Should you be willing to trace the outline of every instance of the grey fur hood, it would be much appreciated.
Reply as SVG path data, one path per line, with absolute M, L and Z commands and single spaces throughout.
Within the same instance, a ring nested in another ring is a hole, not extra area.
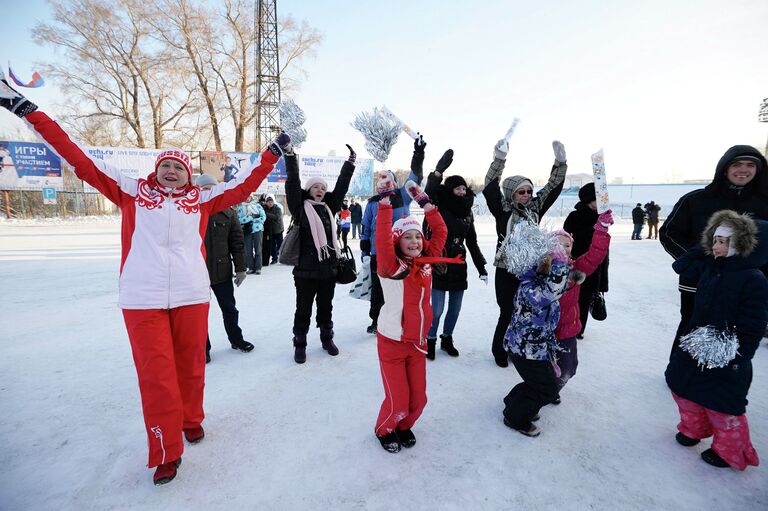
M 705 229 L 702 234 L 701 245 L 707 255 L 712 255 L 713 238 L 716 228 L 723 224 L 729 227 L 733 230 L 733 234 L 730 239 L 730 243 L 734 248 L 738 255 L 745 257 L 749 256 L 755 249 L 758 244 L 758 227 L 755 221 L 748 215 L 744 214 L 740 214 L 732 210 L 721 210 L 711 216 Z

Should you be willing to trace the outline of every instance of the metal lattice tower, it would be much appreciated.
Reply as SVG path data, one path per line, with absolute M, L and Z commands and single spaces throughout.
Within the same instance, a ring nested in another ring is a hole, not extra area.
M 255 66 L 255 102 L 256 115 L 255 144 L 257 152 L 263 150 L 274 138 L 279 132 L 279 108 L 281 99 L 280 84 L 280 74 L 276 0 L 255 0 L 254 4 L 255 14 L 254 18 L 256 41 L 254 58 Z

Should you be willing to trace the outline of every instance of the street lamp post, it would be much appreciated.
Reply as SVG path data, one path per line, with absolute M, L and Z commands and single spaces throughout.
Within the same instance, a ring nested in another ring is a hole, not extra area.
M 768 123 L 768 98 L 764 98 L 761 103 L 759 112 L 758 117 L 758 122 Z M 768 156 L 768 140 L 767 138 L 764 154 Z

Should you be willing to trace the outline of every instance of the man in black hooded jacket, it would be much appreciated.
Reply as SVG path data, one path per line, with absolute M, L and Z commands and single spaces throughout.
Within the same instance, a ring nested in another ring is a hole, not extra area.
M 704 188 L 692 191 L 680 198 L 663 224 L 659 232 L 660 241 L 667 252 L 676 259 L 683 255 L 688 249 L 699 243 L 702 234 L 712 214 L 723 209 L 729 209 L 742 213 L 750 213 L 757 219 L 768 220 L 768 164 L 765 157 L 754 147 L 745 145 L 736 145 L 727 150 L 718 162 L 713 181 Z M 671 351 L 673 354 L 679 343 L 680 336 L 685 334 L 693 312 L 695 294 L 697 283 L 681 276 L 679 280 L 679 288 L 681 295 L 681 304 L 680 309 L 681 319 Z M 768 267 L 762 267 L 763 273 L 768 274 Z

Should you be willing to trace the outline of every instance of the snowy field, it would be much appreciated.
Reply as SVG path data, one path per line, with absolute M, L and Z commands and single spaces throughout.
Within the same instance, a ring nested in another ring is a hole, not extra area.
M 146 465 L 146 444 L 136 377 L 122 317 L 116 305 L 119 256 L 119 222 L 101 219 L 83 222 L 43 223 L 0 222 L 0 279 L 2 283 L 0 417 L 0 510 L 122 509 L 360 509 L 681 510 L 768 510 L 768 348 L 757 349 L 748 415 L 754 444 L 765 465 L 742 473 L 708 466 L 698 456 L 710 442 L 686 449 L 675 442 L 677 411 L 662 377 L 678 318 L 678 295 L 669 257 L 656 241 L 630 241 L 631 224 L 613 227 L 607 322 L 590 322 L 579 348 L 580 370 L 562 393 L 562 405 L 545 407 L 540 414 L 541 437 L 531 439 L 505 427 L 501 422 L 502 398 L 519 379 L 513 367 L 497 368 L 490 354 L 490 341 L 497 314 L 492 282 L 486 287 L 473 275 L 454 337 L 462 356 L 453 360 L 442 352 L 428 365 L 428 406 L 414 429 L 418 445 L 394 455 L 383 451 L 373 435 L 374 422 L 383 396 L 374 337 L 366 334 L 368 303 L 349 298 L 347 285 L 337 287 L 334 309 L 336 340 L 342 354 L 332 359 L 321 350 L 317 329 L 310 332 L 307 364 L 293 363 L 291 338 L 294 292 L 289 266 L 266 267 L 261 276 L 250 276 L 236 292 L 245 338 L 257 346 L 249 355 L 229 349 L 218 307 L 212 303 L 210 318 L 213 363 L 207 366 L 205 441 L 186 448 L 178 477 L 169 485 L 155 488 Z M 479 225 L 481 246 L 488 260 L 492 260 L 494 234 L 491 222 Z

